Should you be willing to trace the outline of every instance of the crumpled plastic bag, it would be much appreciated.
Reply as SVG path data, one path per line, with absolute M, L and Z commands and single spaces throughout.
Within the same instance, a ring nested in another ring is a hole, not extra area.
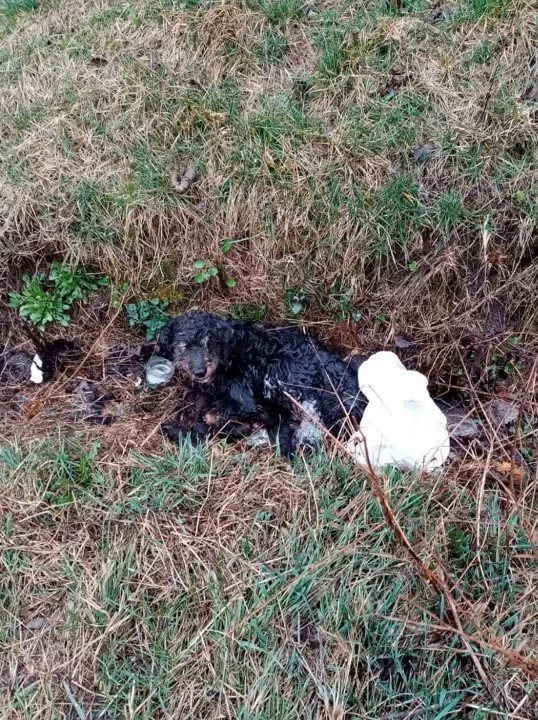
M 369 401 L 358 430 L 346 444 L 346 449 L 358 463 L 378 470 L 390 465 L 403 469 L 418 469 L 429 472 L 439 469 L 447 460 L 450 448 L 446 417 L 433 401 L 427 389 L 428 379 L 419 372 L 407 370 L 394 353 L 385 351 L 376 353 L 359 366 L 358 377 L 360 389 Z

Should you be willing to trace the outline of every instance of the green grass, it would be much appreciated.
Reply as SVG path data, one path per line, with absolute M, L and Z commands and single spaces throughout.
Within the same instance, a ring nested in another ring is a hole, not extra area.
M 428 260 L 437 262 L 448 232 L 455 240 L 477 234 L 472 253 L 481 250 L 477 230 L 487 215 L 499 234 L 506 223 L 524 223 L 530 215 L 506 196 L 514 185 L 524 193 L 532 187 L 532 140 L 521 157 L 513 158 L 510 138 L 526 132 L 517 77 L 526 77 L 525 61 L 518 51 L 502 59 L 502 41 L 522 4 L 496 1 L 465 3 L 439 23 L 429 20 L 427 3 L 406 4 L 407 17 L 398 17 L 389 4 L 338 2 L 307 18 L 298 2 L 227 4 L 227 15 L 216 8 L 157 2 L 125 6 L 111 2 L 106 9 L 89 3 L 73 31 L 47 27 L 48 8 L 39 8 L 44 32 L 36 38 L 37 19 L 24 13 L 6 21 L 5 31 L 17 47 L 8 57 L 8 70 L 0 80 L 5 97 L 0 110 L 7 132 L 0 151 L 7 165 L 6 200 L 22 231 L 31 220 L 45 237 L 52 218 L 71 202 L 77 209 L 53 241 L 97 260 L 111 277 L 143 255 L 147 274 L 153 276 L 163 264 L 174 262 L 184 283 L 189 282 L 182 265 L 209 255 L 222 235 L 220 214 L 212 211 L 199 223 L 189 207 L 198 197 L 177 197 L 169 188 L 170 171 L 194 159 L 199 170 L 198 192 L 217 203 L 230 224 L 224 229 L 228 236 L 242 235 L 243 217 L 253 205 L 262 209 L 249 232 L 267 246 L 277 236 L 295 260 L 284 274 L 277 263 L 266 265 L 268 287 L 279 291 L 255 299 L 280 311 L 276 298 L 309 276 L 322 294 L 345 281 L 346 268 L 393 259 L 405 265 L 426 234 L 439 237 Z M 473 150 L 488 164 L 477 178 L 478 165 L 461 170 L 460 161 Z M 138 35 L 149 40 L 140 50 L 117 52 L 120 28 L 125 48 Z M 414 151 L 425 141 L 438 148 L 420 163 L 413 162 Z M 464 53 L 452 28 L 463 26 L 471 33 Z M 151 254 L 147 247 L 148 225 L 162 228 Z M 500 196 L 508 198 L 501 215 L 493 217 L 490 204 Z M 368 279 L 362 269 L 354 286 L 355 301 Z M 23 103 L 12 104 L 21 81 L 26 89 Z M 472 189 L 476 196 L 471 217 L 464 200 Z M 480 102 L 488 94 L 488 110 L 480 121 Z M 305 217 L 300 237 L 289 226 Z M 176 253 L 178 227 L 182 248 L 179 259 Z M 249 292 L 238 282 L 236 294 Z M 92 64 L 95 57 L 104 59 L 106 64 Z M 259 266 L 263 253 L 252 258 Z M 487 17 L 487 25 L 472 24 Z M 220 31 L 208 32 L 212 22 Z
M 60 446 L 32 444 L 2 451 L 2 494 L 17 491 L 25 501 L 4 517 L 3 571 L 0 582 L 3 612 L 3 642 L 20 657 L 18 678 L 3 701 L 5 711 L 29 717 L 30 705 L 63 716 L 78 704 L 84 713 L 100 712 L 114 718 L 130 714 L 149 719 L 162 712 L 177 717 L 219 717 L 223 712 L 244 718 L 345 717 L 406 717 L 415 712 L 428 719 L 456 713 L 479 719 L 503 708 L 500 684 L 515 675 L 489 651 L 476 650 L 487 675 L 497 679 L 498 704 L 486 692 L 457 636 L 434 627 L 450 620 L 443 602 L 426 586 L 397 543 L 363 477 L 348 463 L 313 457 L 308 475 L 300 468 L 275 475 L 270 462 L 252 463 L 247 454 L 210 460 L 204 452 L 187 447 L 157 456 L 132 455 L 121 467 L 121 481 L 94 444 L 88 451 L 72 440 Z M 488 489 L 483 498 L 481 548 L 476 548 L 475 493 L 445 481 L 420 480 L 396 473 L 386 479 L 386 493 L 405 532 L 428 563 L 441 562 L 468 600 L 460 600 L 469 632 L 516 647 L 538 629 L 528 591 L 537 578 L 527 533 L 517 516 L 506 526 L 498 489 Z M 32 647 L 46 641 L 66 680 L 57 683 L 38 671 L 28 678 Z M 45 619 L 38 631 L 26 629 L 36 615 Z M 34 468 L 40 468 L 36 483 L 27 482 Z M 518 692 L 524 691 L 525 678 L 518 678 Z
M 3 14 L 9 18 L 14 16 L 18 13 L 23 12 L 31 12 L 37 10 L 38 4 L 36 0 L 0 0 L 0 14 Z

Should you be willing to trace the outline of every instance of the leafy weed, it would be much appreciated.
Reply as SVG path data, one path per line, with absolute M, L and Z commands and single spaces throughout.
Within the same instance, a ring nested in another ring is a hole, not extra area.
M 49 275 L 49 279 L 54 285 L 59 294 L 70 304 L 74 303 L 77 300 L 87 301 L 89 295 L 96 292 L 102 287 L 108 286 L 110 282 L 108 277 L 89 273 L 84 266 L 80 265 L 76 266 L 72 269 L 57 262 L 53 262 L 51 268 Z
M 227 238 L 220 244 L 220 252 L 218 256 L 212 260 L 210 259 L 199 259 L 194 262 L 192 267 L 194 271 L 193 278 L 194 282 L 200 284 L 205 283 L 215 278 L 221 280 L 226 287 L 233 288 L 236 284 L 235 279 L 227 275 L 224 265 L 224 261 L 223 256 L 231 250 L 236 241 Z
M 301 290 L 295 290 L 291 289 L 286 291 L 284 297 L 287 309 L 288 315 L 295 317 L 302 315 L 307 310 L 309 299 L 307 293 Z
M 144 329 L 146 340 L 150 342 L 156 339 L 163 327 L 170 321 L 167 312 L 171 304 L 168 301 L 155 298 L 148 300 L 142 300 L 135 303 L 129 303 L 126 307 L 126 313 L 130 326 Z
M 59 293 L 52 289 L 46 289 L 46 281 L 43 275 L 23 275 L 23 288 L 20 293 L 14 292 L 9 293 L 9 306 L 18 309 L 20 316 L 26 318 L 42 331 L 51 322 L 65 326 L 69 325 L 70 315 L 69 317 L 70 303 Z
M 21 292 L 10 292 L 9 297 L 9 306 L 18 309 L 21 316 L 27 318 L 42 331 L 49 323 L 57 323 L 63 326 L 68 326 L 70 319 L 69 311 L 76 300 L 86 302 L 91 294 L 97 292 L 100 288 L 109 285 L 108 277 L 89 273 L 83 266 L 77 266 L 73 268 L 54 262 L 51 267 L 48 278 L 41 274 L 31 276 L 23 275 L 23 288 Z
M 362 317 L 361 311 L 357 308 L 355 306 L 352 300 L 352 292 L 348 290 L 344 290 L 337 288 L 329 295 L 328 309 L 334 317 L 336 322 L 342 322 L 350 319 L 358 322 Z

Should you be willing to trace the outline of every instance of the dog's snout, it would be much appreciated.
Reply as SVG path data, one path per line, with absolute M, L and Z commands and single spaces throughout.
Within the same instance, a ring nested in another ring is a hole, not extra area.
M 192 373 L 192 376 L 198 379 L 203 379 L 207 372 L 207 362 L 203 352 L 200 348 L 193 348 L 191 351 L 189 361 L 190 372 Z

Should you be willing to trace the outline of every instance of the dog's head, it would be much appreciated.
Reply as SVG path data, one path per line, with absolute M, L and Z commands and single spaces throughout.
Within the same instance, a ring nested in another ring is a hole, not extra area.
M 224 319 L 210 313 L 199 311 L 191 311 L 173 320 L 161 332 L 156 349 L 157 354 L 173 362 L 177 369 L 189 378 L 192 383 L 208 384 L 212 382 L 219 367 L 227 366 L 235 344 L 234 340 L 238 339 L 237 325 L 234 321 Z

